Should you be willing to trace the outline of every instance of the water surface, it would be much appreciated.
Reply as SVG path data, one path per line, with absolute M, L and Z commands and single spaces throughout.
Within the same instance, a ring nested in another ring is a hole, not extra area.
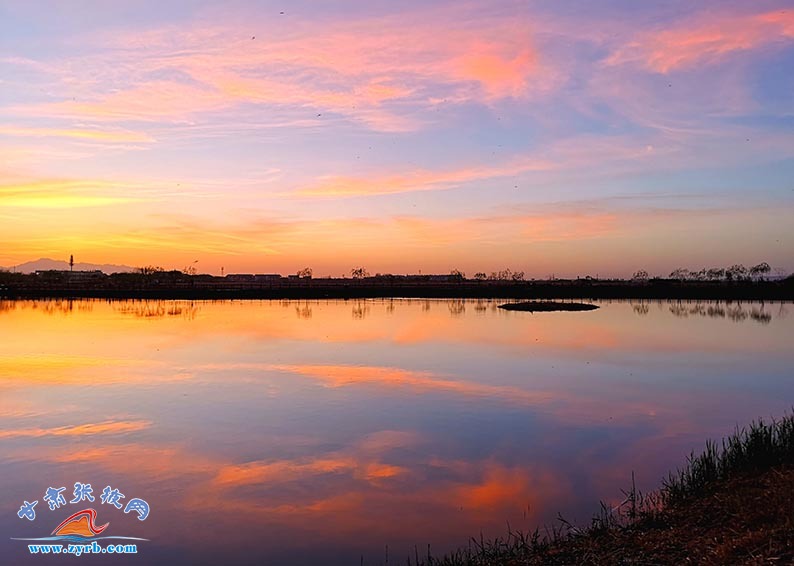
M 68 515 L 87 506 L 76 502 L 51 511 L 42 500 L 47 487 L 66 487 L 67 502 L 77 481 L 93 484 L 98 523 L 111 522 L 108 533 L 146 538 L 135 557 L 91 557 L 92 563 L 295 564 L 370 564 L 393 563 L 430 545 L 439 552 L 467 544 L 468 536 L 502 534 L 508 521 L 514 529 L 554 522 L 558 514 L 585 523 L 601 499 L 617 503 L 634 470 L 640 489 L 655 488 L 664 474 L 709 437 L 720 437 L 760 416 L 781 416 L 794 402 L 791 306 L 771 303 L 604 302 L 593 312 L 526 313 L 497 310 L 499 302 L 468 300 L 364 300 L 360 301 L 167 302 L 40 301 L 0 303 L 0 550 L 3 563 L 55 563 L 68 558 L 28 556 L 26 543 L 9 538 L 45 536 Z M 99 501 L 99 493 L 106 484 L 149 502 L 152 512 L 145 522 Z M 39 499 L 35 522 L 16 517 L 19 506 Z

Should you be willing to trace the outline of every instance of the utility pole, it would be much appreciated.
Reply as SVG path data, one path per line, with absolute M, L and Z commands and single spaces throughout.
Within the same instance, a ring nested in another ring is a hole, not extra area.
M 70 272 L 73 271 L 74 261 L 73 255 L 70 255 L 70 259 L 69 264 L 70 268 Z

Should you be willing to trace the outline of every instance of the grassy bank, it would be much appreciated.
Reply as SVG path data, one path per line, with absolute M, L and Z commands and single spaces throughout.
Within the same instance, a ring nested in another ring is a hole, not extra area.
M 533 533 L 511 532 L 494 540 L 472 539 L 469 548 L 441 557 L 415 555 L 406 562 L 413 566 L 441 566 L 611 564 L 641 565 L 664 564 L 794 564 L 794 417 L 793 413 L 778 421 L 754 423 L 718 443 L 708 441 L 702 454 L 690 456 L 683 468 L 669 475 L 657 492 L 643 494 L 632 488 L 625 492 L 625 500 L 614 510 L 603 504 L 601 512 L 587 527 L 577 527 L 560 518 L 558 527 Z
M 174 299 L 205 300 L 228 299 L 331 299 L 409 297 L 416 298 L 490 298 L 546 300 L 593 299 L 634 299 L 770 301 L 794 300 L 794 277 L 773 281 L 683 281 L 671 279 L 656 279 L 647 281 L 590 279 L 514 281 L 443 278 L 439 280 L 423 276 L 404 278 L 379 277 L 358 279 L 330 278 L 290 278 L 270 279 L 241 281 L 207 275 L 188 275 L 177 272 L 148 274 L 124 273 L 107 276 L 103 274 L 76 274 L 73 278 L 68 272 L 40 275 L 0 272 L 0 298 L 15 299 L 60 298 L 145 299 L 169 300 Z

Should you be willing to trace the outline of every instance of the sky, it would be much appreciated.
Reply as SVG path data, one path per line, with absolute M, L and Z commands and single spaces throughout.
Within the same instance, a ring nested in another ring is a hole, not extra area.
M 11 266 L 40 257 L 177 269 L 192 266 L 205 273 L 293 273 L 308 265 L 316 275 L 342 276 L 358 265 L 379 273 L 521 270 L 529 277 L 628 276 L 640 268 L 664 276 L 676 267 L 697 268 L 768 262 L 778 273 L 794 271 L 794 7 L 787 1 L 435 1 L 204 1 L 0 0 L 0 265 Z

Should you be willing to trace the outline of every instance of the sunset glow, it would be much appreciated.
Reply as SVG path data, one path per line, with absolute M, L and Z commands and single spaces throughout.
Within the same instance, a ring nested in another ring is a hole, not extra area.
M 639 269 L 666 276 L 673 268 L 769 262 L 775 272 L 793 271 L 794 240 L 794 12 L 787 1 L 670 3 L 514 1 L 364 2 L 142 1 L 30 2 L 10 0 L 0 6 L 0 264 L 6 268 L 43 257 L 101 264 L 156 265 L 175 270 L 191 264 L 204 273 L 292 273 L 309 265 L 317 276 L 341 276 L 360 264 L 373 273 L 488 272 L 510 266 L 532 277 L 594 275 L 624 277 Z

